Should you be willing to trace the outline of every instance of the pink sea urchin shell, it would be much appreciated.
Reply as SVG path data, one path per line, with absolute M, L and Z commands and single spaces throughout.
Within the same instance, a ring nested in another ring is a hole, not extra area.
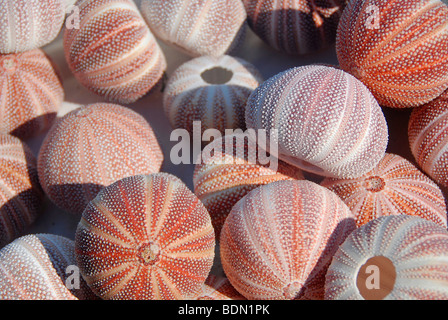
M 291 54 L 305 54 L 315 52 L 327 47 L 335 42 L 337 26 L 342 12 L 345 6 L 345 0 L 325 0 L 321 1 L 301 0 L 296 0 L 292 1 L 288 0 L 277 1 L 269 0 L 243 0 L 248 17 L 248 23 L 252 30 L 263 40 L 269 45 L 278 50 Z
M 0 134 L 0 247 L 2 247 L 24 233 L 40 213 L 41 206 L 44 195 L 39 183 L 36 165 L 36 159 L 29 147 L 17 138 L 9 135 Z
M 0 3 L 0 54 L 19 53 L 39 48 L 53 41 L 59 33 L 63 25 L 65 14 L 65 0 L 2 0 Z
M 392 1 L 386 0 L 355 0 L 349 2 L 343 13 L 338 27 L 336 47 L 339 62 L 342 69 L 356 76 L 368 87 L 382 106 L 402 108 L 419 106 L 436 98 L 448 87 L 448 61 L 447 57 L 448 37 L 448 7 L 440 1 L 426 0 L 409 1 L 405 0 Z
M 427 174 L 438 183 L 448 188 L 448 90 L 437 99 L 423 106 L 414 109 L 411 114 L 408 127 L 409 142 L 411 151 L 417 163 L 422 169 Z
M 5 55 L 0 56 L 0 132 L 14 135 L 22 139 L 28 138 L 47 129 L 52 125 L 64 97 L 64 91 L 59 77 L 54 68 L 52 63 L 43 51 L 39 49 L 35 49 L 24 53 Z
M 74 242 L 64 237 L 48 234 L 38 234 L 34 235 L 27 235 L 17 239 L 5 247 L 0 252 L 0 300 L 61 300 L 94 299 L 94 296 L 83 279 L 79 279 L 79 288 L 69 290 L 67 284 L 71 280 L 67 278 L 70 274 L 68 267 L 72 266 L 76 267 L 76 262 L 74 250 Z
M 266 81 L 252 93 L 248 100 L 246 108 L 246 123 L 248 128 L 265 129 L 268 139 L 278 144 L 278 158 L 305 170 L 323 176 L 345 178 L 361 176 L 372 169 L 384 156 L 388 141 L 388 129 L 382 110 L 368 89 L 357 79 L 344 71 L 324 66 L 311 65 L 289 69 L 280 73 Z M 272 130 L 276 131 L 276 136 L 272 136 Z
M 361 177 L 353 179 L 336 179 L 326 178 L 321 184 L 337 194 L 348 206 L 356 216 L 357 225 L 361 226 L 370 221 L 381 216 L 404 214 L 418 216 L 432 221 L 443 227 L 447 228 L 447 214 L 445 202 L 442 192 L 438 186 L 406 159 L 394 154 L 387 154 L 372 171 Z
M 209 158 L 204 157 L 201 162 L 196 165 L 193 175 L 194 191 L 207 209 L 211 217 L 218 241 L 221 230 L 226 218 L 234 205 L 250 191 L 262 185 L 281 180 L 304 179 L 304 177 L 301 170 L 276 159 L 270 159 L 277 162 L 275 167 L 270 166 L 272 163 L 261 164 L 255 141 L 249 141 L 244 134 L 232 134 L 216 140 L 207 145 L 207 149 L 214 151 L 213 157 Z
M 231 52 L 238 44 L 245 34 L 246 24 L 246 14 L 242 1 L 227 0 L 142 0 L 141 7 L 141 11 L 153 33 L 159 38 L 172 45 L 191 56 L 220 56 Z
M 76 109 L 62 117 L 52 128 L 43 142 L 38 159 L 38 167 L 39 179 L 45 192 L 54 203 L 63 209 L 76 214 L 81 214 L 88 203 L 95 197 L 99 190 L 108 185 L 125 177 L 141 174 L 148 174 L 158 172 L 162 166 L 163 155 L 154 132 L 146 120 L 137 113 L 126 107 L 107 103 L 98 103 Z
M 164 93 L 164 109 L 173 127 L 186 129 L 191 133 L 193 129 L 193 121 L 201 121 L 202 131 L 209 129 L 216 129 L 224 133 L 225 129 L 245 129 L 245 107 L 247 99 L 254 89 L 258 87 L 263 80 L 261 75 L 253 65 L 241 59 L 225 55 L 219 57 L 205 56 L 193 59 L 180 66 L 171 76 Z
M 333 192 L 310 181 L 300 181 L 280 181 L 261 186 L 248 194 L 235 205 L 227 218 L 221 233 L 220 248 L 222 265 L 226 275 L 236 290 L 249 299 L 323 299 L 324 291 L 325 274 L 332 257 L 338 247 L 355 227 L 353 216 L 347 206 Z
M 75 239 L 77 259 L 82 274 L 93 291 L 104 299 L 193 299 L 199 295 L 202 287 L 212 267 L 215 247 L 215 237 L 208 212 L 196 196 L 178 179 L 168 174 L 160 173 L 151 175 L 126 178 L 104 188 L 85 210 L 77 230 Z
M 166 69 L 166 61 L 164 55 L 133 1 L 129 0 L 80 0 L 76 4 L 80 12 L 80 28 L 66 28 L 64 35 L 64 47 L 66 59 L 70 68 L 78 80 L 86 87 L 109 101 L 125 104 L 133 103 L 149 92 L 161 79 Z
M 325 298 L 329 300 L 353 300 L 374 299 L 397 300 L 446 300 L 448 296 L 448 233 L 446 229 L 428 220 L 413 216 L 402 215 L 398 216 L 384 216 L 373 220 L 351 233 L 335 254 L 326 276 L 325 293 Z M 372 286 L 368 291 L 363 288 L 364 283 L 358 281 L 363 276 L 362 271 L 363 267 L 372 263 L 374 258 L 378 259 L 375 264 L 377 271 L 370 270 L 370 276 L 375 271 L 378 282 L 375 290 Z

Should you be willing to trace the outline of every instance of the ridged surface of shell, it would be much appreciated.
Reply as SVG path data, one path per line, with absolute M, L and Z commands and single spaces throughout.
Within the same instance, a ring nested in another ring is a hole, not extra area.
M 65 14 L 65 0 L 2 0 L 0 4 L 0 54 L 19 53 L 39 48 L 53 41 L 59 33 L 63 25 Z
M 17 138 L 8 135 L 0 134 L 0 247 L 2 247 L 23 234 L 27 229 L 36 219 L 40 212 L 44 195 L 39 183 L 35 156 L 26 144 L 21 141 Z
M 307 54 L 315 52 L 327 47 L 335 42 L 337 28 L 340 17 L 345 6 L 345 0 L 325 0 L 321 1 L 303 0 L 283 0 L 279 1 L 269 0 L 243 0 L 248 17 L 249 26 L 257 35 L 269 45 L 278 50 L 291 54 Z
M 403 0 L 354 0 L 349 3 L 343 13 L 338 29 L 336 46 L 339 63 L 342 69 L 353 74 L 363 82 L 372 92 L 382 106 L 401 108 L 418 106 L 437 98 L 448 86 L 448 58 L 447 54 L 448 40 L 448 7 L 440 1 L 426 0 L 407 1 Z
M 133 1 L 129 0 L 80 0 L 76 4 L 80 12 L 80 28 L 66 28 L 64 34 L 64 48 L 66 59 L 71 70 L 79 81 L 90 90 L 111 102 L 126 104 L 135 102 L 146 94 L 161 80 L 166 68 L 166 62 L 164 54 L 155 39 Z
M 245 35 L 246 23 L 246 13 L 243 5 L 241 1 L 228 0 L 202 0 L 198 1 L 188 0 L 142 0 L 141 7 L 141 11 L 153 33 L 159 38 L 191 56 L 195 57 L 208 55 L 217 57 L 233 51 L 238 45 Z
M 208 129 L 216 129 L 223 133 L 227 129 L 245 128 L 245 106 L 249 96 L 263 81 L 262 76 L 254 66 L 242 59 L 225 55 L 220 57 L 205 56 L 193 59 L 180 66 L 171 76 L 164 93 L 164 106 L 165 112 L 173 128 L 180 128 L 187 129 L 190 133 L 193 132 L 193 121 L 201 121 L 202 132 Z M 203 72 L 217 70 L 216 79 L 207 80 L 202 77 Z M 219 70 L 223 73 L 231 72 L 231 80 L 223 79 L 226 75 L 220 75 Z M 227 81 L 224 83 L 218 83 L 220 81 Z M 217 83 L 210 83 L 215 80 Z
M 402 215 L 394 216 L 380 217 L 355 230 L 340 247 L 334 256 L 326 277 L 325 298 L 329 300 L 363 300 L 356 283 L 356 279 L 361 266 L 370 258 L 380 256 L 388 258 L 393 264 L 396 274 L 395 282 L 391 291 L 383 300 L 446 300 L 448 296 L 448 234 L 445 228 L 423 218 Z
M 408 131 L 410 148 L 416 162 L 424 172 L 441 185 L 448 188 L 448 90 L 437 99 L 423 106 L 414 109 L 411 114 L 409 120 Z
M 360 176 L 371 170 L 384 156 L 388 141 L 388 129 L 385 118 L 380 107 L 371 93 L 361 82 L 346 72 L 331 67 L 311 65 L 289 69 L 270 78 L 255 90 L 249 98 L 246 107 L 246 123 L 248 128 L 266 130 L 268 140 L 278 143 L 278 154 L 274 154 L 281 160 L 288 162 L 304 170 L 323 176 L 342 178 L 350 178 Z
M 236 204 L 230 213 L 221 232 L 220 247 L 222 265 L 226 275 L 236 290 L 248 299 L 323 299 L 324 293 L 325 274 L 333 256 L 338 247 L 355 228 L 355 222 L 349 209 L 336 195 L 327 189 L 309 181 L 278 181 L 260 187 L 252 191 Z
M 163 154 L 158 143 L 157 138 L 148 122 L 139 114 L 126 107 L 108 103 L 99 103 L 78 108 L 67 114 L 58 121 L 49 132 L 43 143 L 38 156 L 38 167 L 39 179 L 44 190 L 51 200 L 62 209 L 80 215 L 86 206 L 102 188 L 125 177 L 141 174 L 151 174 L 159 171 L 163 161 Z
M 217 300 L 221 301 L 226 300 L 247 300 L 242 295 L 238 293 L 227 278 L 214 275 L 210 274 L 203 285 L 202 292 L 195 300 Z
M 67 288 L 65 280 L 67 266 L 76 265 L 74 253 L 74 241 L 57 235 L 41 234 L 36 235 L 27 235 L 20 238 L 11 243 L 0 251 L 0 299 L 5 300 L 77 300 L 76 296 Z M 85 297 L 80 290 L 75 290 L 80 298 Z
M 77 259 L 83 275 L 90 287 L 104 299 L 149 299 L 153 300 L 186 299 L 193 299 L 198 296 L 213 264 L 215 245 L 214 234 L 209 215 L 205 208 L 196 196 L 178 179 L 168 174 L 160 173 L 146 176 L 137 176 L 123 179 L 102 190 L 86 209 L 78 226 L 75 239 Z
M 409 161 L 395 154 L 387 154 L 375 168 L 364 176 L 354 179 L 325 179 L 321 184 L 337 194 L 348 206 L 356 216 L 357 225 L 360 226 L 380 216 L 397 215 L 413 215 L 433 221 L 443 227 L 447 228 L 447 214 L 444 196 L 440 188 Z
M 60 106 L 64 98 L 64 91 L 60 80 L 54 68 L 52 63 L 43 51 L 39 49 L 35 49 L 24 53 L 5 55 L 0 56 L 0 133 L 12 134 L 22 139 L 29 138 L 49 128 L 53 123 Z
M 255 140 L 248 140 L 243 133 L 225 136 L 210 143 L 203 152 L 204 156 L 201 162 L 196 165 L 193 175 L 194 192 L 206 207 L 211 217 L 217 238 L 219 241 L 219 235 L 226 218 L 234 205 L 250 191 L 262 185 L 281 180 L 304 179 L 302 171 L 275 158 L 270 158 L 270 163 L 260 164 L 266 160 L 262 158 Z M 213 157 L 208 157 L 207 152 L 213 150 Z

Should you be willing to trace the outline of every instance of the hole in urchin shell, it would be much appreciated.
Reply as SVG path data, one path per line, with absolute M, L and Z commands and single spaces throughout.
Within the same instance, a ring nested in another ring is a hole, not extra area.
M 298 282 L 294 282 L 289 284 L 283 289 L 283 294 L 286 300 L 293 300 L 299 293 L 301 291 L 302 287 Z
M 155 244 L 149 243 L 140 247 L 138 251 L 138 256 L 141 262 L 146 265 L 151 265 L 155 263 L 159 260 L 160 250 L 159 246 Z
M 379 192 L 383 190 L 385 186 L 385 182 L 384 179 L 378 176 L 374 176 L 369 178 L 364 181 L 364 185 L 366 189 L 367 190 L 373 192 Z
M 359 269 L 356 280 L 356 284 L 360 294 L 366 300 L 381 300 L 391 293 L 394 287 L 396 278 L 396 270 L 391 260 L 383 256 L 374 256 L 366 261 L 366 263 Z
M 202 79 L 209 84 L 215 85 L 219 85 L 228 83 L 232 78 L 233 76 L 233 72 L 227 69 L 220 67 L 216 67 L 203 71 L 201 74 Z

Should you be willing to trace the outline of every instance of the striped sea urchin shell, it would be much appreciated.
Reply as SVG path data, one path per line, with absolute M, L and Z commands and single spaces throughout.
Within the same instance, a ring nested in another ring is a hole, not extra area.
M 325 66 L 311 65 L 286 70 L 267 80 L 252 93 L 248 100 L 246 108 L 246 123 L 248 128 L 265 130 L 268 140 L 278 145 L 278 154 L 271 152 L 280 159 L 304 170 L 323 176 L 339 178 L 350 178 L 360 176 L 371 170 L 384 156 L 388 141 L 388 130 L 385 118 L 380 107 L 371 93 L 359 80 L 344 71 Z
M 208 212 L 199 200 L 178 178 L 166 173 L 125 178 L 103 189 L 84 211 L 76 233 L 75 239 L 77 259 L 82 274 L 91 288 L 103 299 L 193 299 L 199 295 L 213 264 L 215 245 L 215 237 Z
M 145 95 L 161 80 L 166 68 L 166 61 L 163 53 L 133 1 L 129 0 L 80 0 L 76 4 L 80 12 L 80 28 L 66 28 L 64 34 L 64 48 L 66 59 L 71 70 L 75 76 L 85 87 L 109 101 L 125 104 L 133 103 Z
M 220 246 L 221 260 L 225 274 L 237 291 L 248 299 L 323 299 L 324 293 L 325 274 L 332 257 L 338 247 L 355 227 L 353 216 L 347 206 L 333 192 L 310 181 L 300 181 L 280 181 L 261 186 L 249 193 L 235 205 L 227 218 L 221 233 Z
M 265 42 L 269 45 L 278 50 L 290 54 L 306 54 L 315 52 L 327 47 L 335 42 L 337 27 L 340 17 L 345 6 L 345 0 L 325 0 L 321 1 L 301 0 L 297 1 L 285 0 L 280 1 L 266 0 L 243 0 L 248 18 L 248 23 L 252 30 Z
M 239 292 L 235 290 L 235 289 L 227 278 L 214 275 L 210 274 L 203 285 L 202 292 L 195 300 L 247 300 Z
M 392 1 L 386 0 L 355 0 L 350 1 L 343 13 L 338 28 L 336 46 L 338 59 L 342 69 L 354 75 L 368 87 L 382 106 L 401 108 L 418 106 L 430 101 L 440 95 L 448 86 L 448 59 L 447 55 L 448 39 L 448 7 L 440 1 L 434 0 L 417 0 L 413 1 L 399 0 Z
M 226 218 L 234 205 L 250 191 L 262 185 L 281 180 L 304 179 L 304 177 L 301 170 L 293 166 L 287 164 L 274 158 L 264 159 L 260 158 L 255 140 L 249 140 L 245 134 L 235 134 L 225 136 L 210 143 L 203 152 L 204 156 L 201 162 L 196 165 L 193 175 L 194 192 L 202 202 L 210 214 L 218 241 L 221 230 Z M 213 156 L 209 158 L 205 157 L 208 150 L 213 150 Z M 275 166 L 271 166 L 273 161 L 277 162 Z M 264 163 L 265 160 L 269 160 L 269 163 Z
M 108 103 L 99 103 L 78 108 L 65 115 L 54 125 L 43 142 L 38 158 L 38 167 L 39 179 L 44 190 L 50 199 L 59 207 L 75 214 L 81 214 L 87 205 L 103 187 L 123 178 L 140 174 L 156 173 L 160 170 L 163 160 L 163 155 L 155 135 L 151 127 L 145 119 L 137 113 L 126 107 Z
M 48 129 L 53 123 L 60 106 L 64 98 L 64 92 L 61 81 L 51 61 L 41 49 L 35 49 L 24 53 L 5 55 L 0 55 L 0 133 L 12 134 L 22 139 L 30 138 L 34 135 Z
M 365 299 L 406 300 L 427 300 L 432 299 L 445 301 L 448 297 L 448 233 L 445 228 L 423 218 L 413 216 L 402 215 L 398 216 L 384 216 L 373 220 L 351 233 L 335 254 L 326 276 L 325 293 L 325 298 L 329 300 L 361 300 Z M 375 262 L 379 283 L 376 291 L 376 295 L 363 288 L 363 283 L 358 280 L 364 276 L 361 270 Z M 373 259 L 377 259 L 376 263 Z
M 0 248 L 23 234 L 27 229 L 36 219 L 40 212 L 41 207 L 44 195 L 39 183 L 36 165 L 36 158 L 28 146 L 17 138 L 9 135 L 0 134 Z
M 0 54 L 19 53 L 39 48 L 53 41 L 59 33 L 63 25 L 65 14 L 65 0 L 2 0 L 0 3 Z
M 171 76 L 164 93 L 164 106 L 165 112 L 173 128 L 183 128 L 193 133 L 193 121 L 201 121 L 202 132 L 208 129 L 216 129 L 223 133 L 227 129 L 245 128 L 245 106 L 248 98 L 254 89 L 258 87 L 263 80 L 262 76 L 254 66 L 242 59 L 225 55 L 219 57 L 205 56 L 193 59 L 180 66 Z
M 247 27 L 246 20 L 246 13 L 242 1 L 224 0 L 142 0 L 141 5 L 141 11 L 153 33 L 159 38 L 168 43 L 174 46 L 181 51 L 191 56 L 213 56 L 218 57 L 225 54 L 231 53 L 233 49 L 237 47 L 244 36 Z
M 381 216 L 398 215 L 403 214 L 417 216 L 433 221 L 443 227 L 447 228 L 447 214 L 445 200 L 441 190 L 435 183 L 414 166 L 411 162 L 395 154 L 387 154 L 372 171 L 361 177 L 353 179 L 336 179 L 326 178 L 321 184 L 337 194 L 348 206 L 356 216 L 357 227 Z
M 414 108 L 410 116 L 408 127 L 409 142 L 411 151 L 417 163 L 424 172 L 441 185 L 448 188 L 448 91 L 445 91 L 440 97 L 433 101 L 418 108 Z
M 67 271 L 69 266 L 76 266 L 76 261 L 74 251 L 74 242 L 64 237 L 48 234 L 38 234 L 34 235 L 27 235 L 17 239 L 5 247 L 0 252 L 0 300 L 61 300 L 94 299 L 94 296 L 82 278 L 79 279 L 79 289 L 68 289 L 67 285 L 70 280 L 66 277 L 70 275 Z

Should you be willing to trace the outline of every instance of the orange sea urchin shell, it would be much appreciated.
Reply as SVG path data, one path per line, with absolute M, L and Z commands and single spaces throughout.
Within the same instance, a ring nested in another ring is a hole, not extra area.
M 166 61 L 164 55 L 132 0 L 80 0 L 76 4 L 80 12 L 80 28 L 66 28 L 64 35 L 64 47 L 66 59 L 70 68 L 78 80 L 90 90 L 110 101 L 125 104 L 133 103 L 150 91 L 161 79 L 166 69 Z
M 0 134 L 0 248 L 24 233 L 29 226 L 34 222 L 40 211 L 43 198 L 44 195 L 39 183 L 36 165 L 36 160 L 29 147 L 17 138 L 8 135 Z
M 141 7 L 141 11 L 153 33 L 159 38 L 172 45 L 191 56 L 195 57 L 208 55 L 217 57 L 231 52 L 239 43 L 245 34 L 246 24 L 246 13 L 242 1 L 227 0 L 142 0 Z
M 243 197 L 252 190 L 262 185 L 281 180 L 304 179 L 304 177 L 301 170 L 276 159 L 269 159 L 277 162 L 274 168 L 270 166 L 272 163 L 261 164 L 255 141 L 249 141 L 244 134 L 234 134 L 225 136 L 210 143 L 206 148 L 215 152 L 211 158 L 206 158 L 196 165 L 193 175 L 194 191 L 206 207 L 210 214 L 217 238 L 219 241 L 219 235 L 226 218 L 234 205 Z
M 249 25 L 256 34 L 269 45 L 278 50 L 291 54 L 303 54 L 315 52 L 334 43 L 335 41 L 338 22 L 345 5 L 345 0 L 322 0 L 318 1 L 310 0 L 283 0 L 279 1 L 267 0 L 243 0 L 247 12 Z
M 354 75 L 368 87 L 382 106 L 402 108 L 419 106 L 436 98 L 448 87 L 448 59 L 447 55 L 448 39 L 448 7 L 440 1 L 426 0 L 398 0 L 394 1 L 384 0 L 354 0 L 349 2 L 342 15 L 338 28 L 336 46 L 339 63 L 342 69 Z
M 126 178 L 104 188 L 85 210 L 77 230 L 75 239 L 77 258 L 81 272 L 91 288 L 104 299 L 193 299 L 198 296 L 213 264 L 215 245 L 215 237 L 208 212 L 196 196 L 178 179 L 168 174 L 159 173 L 151 175 Z
M 62 84 L 51 62 L 42 50 L 36 49 L 24 53 L 5 55 L 0 56 L 0 132 L 14 135 L 22 139 L 30 138 L 34 134 L 39 133 L 47 129 L 52 125 L 64 97 L 64 93 Z
M 68 289 L 67 285 L 70 279 L 66 278 L 70 275 L 68 267 L 72 266 L 76 267 L 76 262 L 74 250 L 74 242 L 64 237 L 48 234 L 38 234 L 34 235 L 27 235 L 17 239 L 5 247 L 0 252 L 0 300 L 75 300 L 79 299 L 86 300 L 95 298 L 85 282 L 81 277 L 79 280 L 79 288 Z
M 146 120 L 137 113 L 126 107 L 107 103 L 98 103 L 76 109 L 62 117 L 52 128 L 43 142 L 38 159 L 38 171 L 41 184 L 46 193 L 53 202 L 63 209 L 76 214 L 81 214 L 88 203 L 95 197 L 99 190 L 108 185 L 125 177 L 141 174 L 148 174 L 158 172 L 162 166 L 163 155 L 154 132 Z
M 432 221 L 443 227 L 447 228 L 447 214 L 445 202 L 442 192 L 438 186 L 411 163 L 400 156 L 392 154 L 387 154 L 375 168 L 364 176 L 354 179 L 325 179 L 321 184 L 337 194 L 345 202 L 355 215 L 358 227 L 370 221 L 381 216 L 402 214 L 418 216 Z
M 310 181 L 300 181 L 280 181 L 261 186 L 253 190 L 235 205 L 227 218 L 221 233 L 220 247 L 222 264 L 225 273 L 235 289 L 248 299 L 323 299 L 324 293 L 325 274 L 332 256 L 338 247 L 355 227 L 353 216 L 348 207 L 333 192 Z
M 372 299 L 397 300 L 446 300 L 448 296 L 448 233 L 446 229 L 430 221 L 419 217 L 403 215 L 396 216 L 384 216 L 373 220 L 351 233 L 335 254 L 326 276 L 325 293 L 325 298 L 329 300 L 368 300 Z M 365 273 L 371 278 L 365 277 Z M 369 266 L 373 269 L 368 270 Z M 367 287 L 368 282 L 371 286 Z
M 438 183 L 448 188 L 448 90 L 437 99 L 423 106 L 414 109 L 411 114 L 408 127 L 409 142 L 412 153 L 417 163 L 422 169 L 427 174 Z
M 248 128 L 266 130 L 267 138 L 278 144 L 278 154 L 274 153 L 279 159 L 292 164 L 304 170 L 323 176 L 345 178 L 361 176 L 372 169 L 383 158 L 388 142 L 388 130 L 385 118 L 380 107 L 368 89 L 357 79 L 344 71 L 325 66 L 312 65 L 286 70 L 267 80 L 252 93 L 248 100 L 246 108 L 246 123 Z
M 225 129 L 245 129 L 245 107 L 247 99 L 254 89 L 258 87 L 263 80 L 262 76 L 253 65 L 241 59 L 225 55 L 219 57 L 205 56 L 193 59 L 180 66 L 171 76 L 164 93 L 164 108 L 173 128 L 184 128 L 193 133 L 193 121 L 201 121 L 202 131 L 209 129 L 216 129 L 224 134 Z M 207 74 L 212 74 L 209 80 Z
M 64 21 L 65 13 L 65 0 L 2 0 L 0 3 L 0 54 L 18 53 L 40 48 L 54 40 L 60 32 Z

